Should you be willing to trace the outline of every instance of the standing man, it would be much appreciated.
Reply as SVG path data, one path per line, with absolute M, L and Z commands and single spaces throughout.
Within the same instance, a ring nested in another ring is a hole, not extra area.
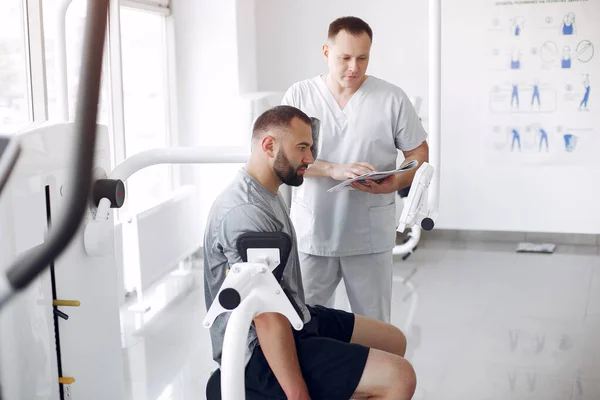
M 399 148 L 407 160 L 417 160 L 420 164 L 428 160 L 427 135 L 407 95 L 399 88 L 383 80 L 366 75 L 373 34 L 368 24 L 356 17 L 343 17 L 332 22 L 329 27 L 327 43 L 321 48 L 328 65 L 328 73 L 294 84 L 284 96 L 283 103 L 297 107 L 321 121 L 321 133 L 318 147 L 319 159 L 306 170 L 306 183 L 295 190 L 291 211 L 293 222 L 298 234 L 300 257 L 307 304 L 333 306 L 333 292 L 343 276 L 352 312 L 386 322 L 390 322 L 392 282 L 392 252 L 396 238 L 395 192 L 411 185 L 416 169 L 390 177 L 378 183 L 367 180 L 365 184 L 354 184 L 352 191 L 328 193 L 328 189 L 344 180 L 370 172 L 395 169 Z

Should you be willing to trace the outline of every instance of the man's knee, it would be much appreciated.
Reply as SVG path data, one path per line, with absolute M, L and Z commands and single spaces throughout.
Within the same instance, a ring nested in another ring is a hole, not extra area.
M 373 397 L 398 400 L 411 399 L 416 389 L 416 374 L 411 364 L 405 358 L 381 350 L 371 349 L 359 384 L 353 398 Z
M 407 346 L 407 339 L 404 333 L 400 329 L 395 326 L 390 324 L 386 324 L 387 334 L 387 338 L 385 341 L 385 346 L 381 349 L 383 350 L 401 357 L 405 357 Z
M 390 388 L 389 395 L 388 393 L 390 399 L 412 399 L 416 388 L 416 374 L 410 362 L 403 358 L 398 358 L 393 364 L 392 370 L 393 378 Z
M 402 357 L 404 357 L 406 353 L 407 345 L 407 339 L 403 332 L 401 330 L 394 326 L 393 329 L 395 333 L 394 348 L 393 353 Z

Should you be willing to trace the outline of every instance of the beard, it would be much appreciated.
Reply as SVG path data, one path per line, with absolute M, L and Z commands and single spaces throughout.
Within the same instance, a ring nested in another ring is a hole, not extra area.
M 303 176 L 298 174 L 298 170 L 301 168 L 307 168 L 309 165 L 301 165 L 297 167 L 293 166 L 281 148 L 275 158 L 274 162 L 273 169 L 278 178 L 285 184 L 291 186 L 298 186 L 302 185 L 304 178 Z

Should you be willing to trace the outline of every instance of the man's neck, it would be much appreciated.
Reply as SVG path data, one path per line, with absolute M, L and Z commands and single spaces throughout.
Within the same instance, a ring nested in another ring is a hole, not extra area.
M 357 91 L 358 87 L 351 88 L 347 88 L 342 86 L 336 81 L 332 78 L 330 74 L 325 74 L 324 81 L 327 87 L 336 98 L 339 97 L 343 98 L 344 97 L 350 97 Z
M 268 190 L 272 193 L 277 194 L 280 186 L 282 184 L 278 177 L 275 175 L 271 169 L 266 167 L 262 164 L 250 159 L 243 168 L 249 174 Z
M 361 81 L 360 84 L 355 87 L 346 88 L 340 85 L 333 79 L 332 79 L 330 74 L 327 74 L 324 81 L 327 87 L 330 91 L 339 105 L 343 109 L 350 99 L 356 92 L 364 82 L 368 76 L 365 75 Z

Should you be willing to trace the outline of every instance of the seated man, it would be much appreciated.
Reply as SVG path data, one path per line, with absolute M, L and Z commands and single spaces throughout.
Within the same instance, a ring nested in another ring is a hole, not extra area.
M 209 214 L 204 241 L 205 297 L 207 309 L 211 306 L 225 278 L 227 269 L 242 259 L 236 249 L 236 239 L 245 232 L 285 232 L 292 238 L 293 246 L 285 268 L 281 285 L 289 294 L 305 323 L 301 331 L 294 331 L 285 316 L 277 313 L 263 313 L 254 318 L 247 342 L 245 379 L 246 389 L 273 399 L 307 399 L 346 400 L 352 398 L 411 399 L 416 385 L 415 373 L 410 363 L 405 359 L 406 339 L 402 332 L 394 326 L 362 316 L 323 307 L 309 307 L 305 305 L 295 232 L 289 217 L 288 209 L 278 190 L 281 184 L 296 186 L 302 185 L 304 172 L 314 161 L 312 153 L 313 140 L 310 118 L 296 107 L 278 106 L 264 112 L 256 121 L 253 127 L 251 154 L 248 161 L 229 186 L 215 201 Z M 220 363 L 224 336 L 229 313 L 219 315 L 211 329 L 211 335 L 214 360 Z

